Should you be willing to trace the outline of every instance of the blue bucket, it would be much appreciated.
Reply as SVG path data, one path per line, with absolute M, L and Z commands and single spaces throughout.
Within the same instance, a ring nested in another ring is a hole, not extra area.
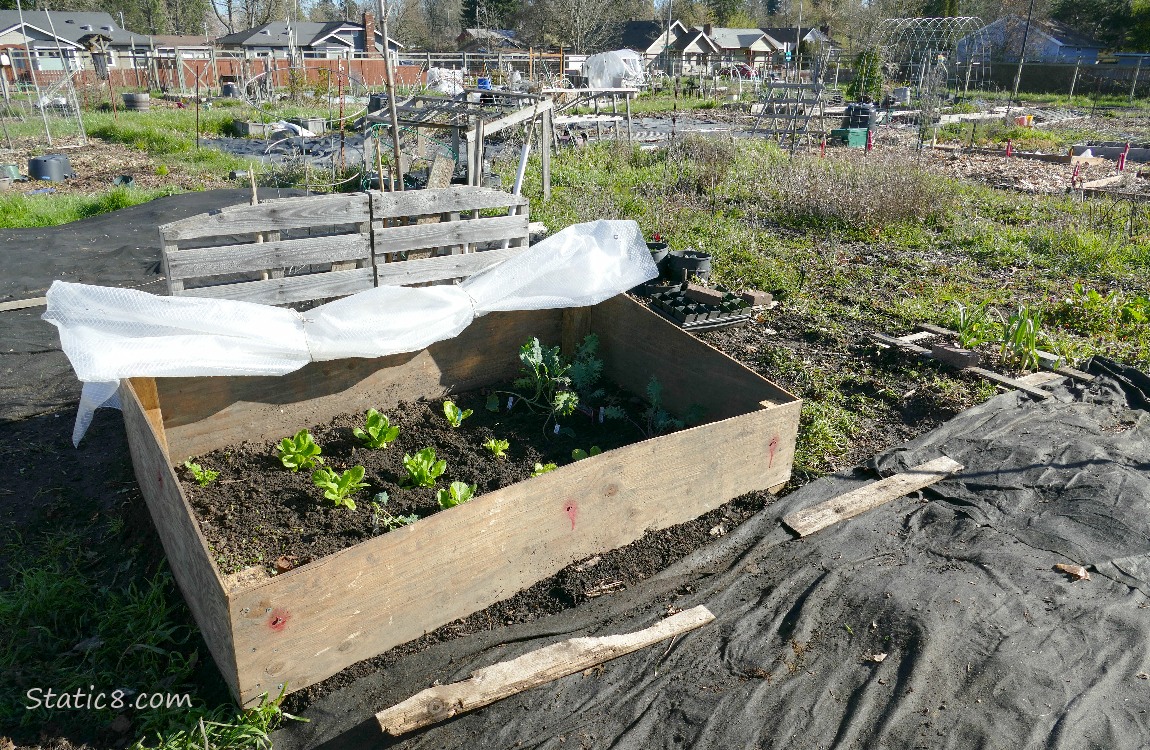
M 491 79 L 488 77 L 479 77 L 477 80 L 477 88 L 484 90 L 491 90 Z

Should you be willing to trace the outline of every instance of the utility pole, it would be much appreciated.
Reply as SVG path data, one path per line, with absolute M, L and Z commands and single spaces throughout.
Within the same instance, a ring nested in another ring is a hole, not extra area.
M 1030 0 L 1027 19 L 1020 52 L 1018 66 L 1013 86 L 1011 99 L 1008 101 L 1005 119 L 1009 124 L 1010 109 L 1013 102 L 1017 98 L 1024 61 L 1029 32 L 1033 14 L 1034 4 L 1034 0 Z
M 390 124 L 395 163 L 396 183 L 396 190 L 403 192 L 403 176 L 397 112 L 394 73 L 389 45 L 388 18 L 388 11 L 387 0 L 380 0 L 379 4 L 381 15 L 386 78 L 388 93 Z M 380 183 L 380 188 L 382 191 L 382 175 L 379 175 Z M 367 40 L 367 44 L 374 44 L 374 39 Z

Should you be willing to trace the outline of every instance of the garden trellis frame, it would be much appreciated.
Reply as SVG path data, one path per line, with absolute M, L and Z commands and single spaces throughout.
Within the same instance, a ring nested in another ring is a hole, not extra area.
M 970 50 L 986 50 L 985 30 L 986 26 L 978 16 L 957 17 L 889 18 L 883 22 L 878 31 L 878 45 L 887 64 L 895 66 L 901 79 L 917 91 L 920 104 L 924 93 L 934 97 L 940 93 L 935 86 L 926 86 L 929 80 L 944 80 L 947 88 L 967 95 L 973 77 L 977 84 L 985 79 L 990 70 L 985 59 L 976 61 Z M 960 42 L 964 42 L 967 53 L 959 59 Z

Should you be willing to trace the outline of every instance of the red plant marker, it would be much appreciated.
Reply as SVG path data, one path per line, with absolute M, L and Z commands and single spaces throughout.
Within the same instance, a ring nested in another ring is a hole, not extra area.
M 270 614 L 267 621 L 268 627 L 275 632 L 283 631 L 290 619 L 290 613 L 282 608 L 276 608 Z
M 768 468 L 772 468 L 775 453 L 778 446 L 779 440 L 778 436 L 774 436 L 769 443 L 768 447 L 769 449 L 769 461 Z
M 1076 164 L 1071 178 L 1070 185 L 1073 190 L 1077 183 L 1080 178 L 1081 162 Z
M 1131 147 L 1129 142 L 1127 142 L 1124 151 L 1118 156 L 1117 171 L 1121 172 L 1124 171 L 1129 152 Z
M 1005 156 L 1009 159 L 1012 155 L 1013 151 L 1013 147 L 1012 140 L 1008 139 L 1006 147 Z
M 572 500 L 568 500 L 564 506 L 564 510 L 570 519 L 571 525 L 571 529 L 574 530 L 576 525 L 576 521 L 578 510 L 578 504 Z
M 868 128 L 866 139 L 865 152 L 868 153 L 872 151 L 874 145 L 873 136 L 873 131 Z
M 827 141 L 824 135 L 821 141 L 820 152 L 820 158 L 825 157 L 826 151 Z

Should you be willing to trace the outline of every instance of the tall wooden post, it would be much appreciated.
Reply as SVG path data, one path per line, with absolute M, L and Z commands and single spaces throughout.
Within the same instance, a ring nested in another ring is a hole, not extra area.
M 382 31 L 384 39 L 385 73 L 387 81 L 390 121 L 390 127 L 393 144 L 396 178 L 396 190 L 403 192 L 403 169 L 401 159 L 401 151 L 396 104 L 396 96 L 393 65 L 389 45 L 387 0 L 380 0 Z

